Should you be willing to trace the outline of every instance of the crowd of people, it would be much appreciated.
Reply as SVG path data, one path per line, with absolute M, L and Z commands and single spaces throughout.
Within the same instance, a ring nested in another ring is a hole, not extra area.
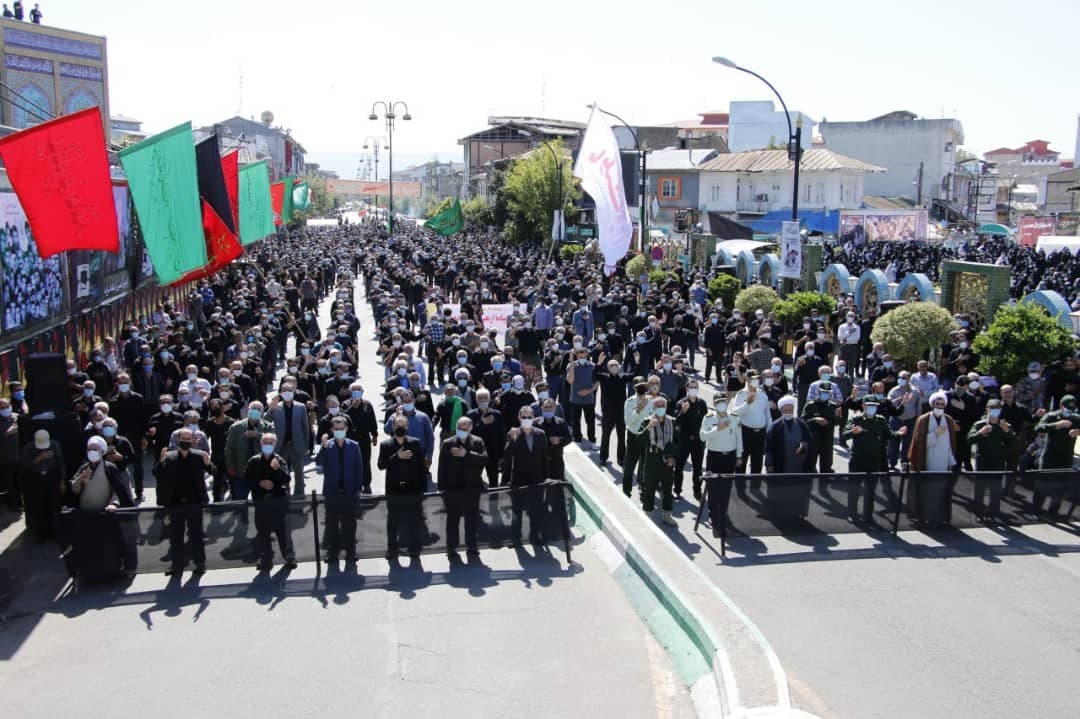
M 24 3 L 20 0 L 15 0 L 11 8 L 5 3 L 2 9 L 2 17 L 22 21 L 25 17 Z M 34 24 L 41 24 L 43 16 L 39 4 L 35 3 L 29 14 L 30 21 Z
M 156 504 L 178 511 L 169 524 L 172 572 L 205 569 L 200 507 L 226 499 L 254 502 L 258 567 L 272 566 L 274 537 L 285 564 L 296 563 L 281 500 L 315 488 L 328 499 L 327 560 L 356 559 L 356 518 L 349 500 L 371 492 L 418 501 L 388 515 L 388 555 L 419 554 L 418 498 L 434 489 L 450 492 L 445 548 L 477 553 L 480 494 L 491 487 L 525 488 L 564 477 L 564 453 L 572 443 L 583 445 L 641 507 L 669 525 L 685 485 L 702 502 L 706 473 L 741 477 L 707 498 L 714 519 L 727 511 L 732 486 L 740 495 L 759 486 L 765 473 L 831 473 L 837 447 L 846 448 L 851 471 L 872 473 L 902 467 L 921 472 L 1070 468 L 1079 431 L 1077 357 L 1047 357 L 1014 386 L 977 373 L 969 319 L 961 315 L 940 366 L 903 366 L 869 340 L 876 313 L 861 314 L 850 297 L 841 297 L 834 313 L 809 315 L 794 329 L 760 311 L 748 316 L 709 300 L 705 270 L 677 271 L 660 286 L 643 286 L 620 271 L 606 278 L 590 254 L 550 261 L 540 248 L 469 230 L 446 239 L 401 223 L 390 238 L 380 225 L 364 224 L 297 229 L 263 241 L 228 270 L 198 284 L 184 308 L 164 304 L 91 351 L 88 365 L 68 361 L 67 382 L 83 436 L 76 454 L 45 427 L 20 446 L 20 426 L 32 421 L 24 387 L 15 380 L 0 403 L 0 484 L 7 480 L 9 505 L 23 508 L 29 529 L 45 540 L 53 535 L 60 506 L 107 512 L 148 501 L 146 472 L 153 472 Z M 536 494 L 513 493 L 513 537 L 520 542 L 527 517 L 530 542 L 542 542 Z M 853 522 L 867 519 L 873 486 L 851 489 L 848 507 Z M 511 304 L 505 333 L 484 325 L 483 305 Z M 876 251 L 921 258 L 927 247 L 874 245 Z M 908 506 L 929 518 L 941 509 L 915 491 Z M 985 512 L 990 515 L 1008 487 L 987 487 Z M 1049 489 L 1036 500 L 1054 512 L 1066 497 Z M 373 325 L 361 325 L 361 300 L 370 304 Z M 323 301 L 330 302 L 327 322 L 318 321 Z
M 942 261 L 957 260 L 1009 266 L 1011 274 L 1010 296 L 1017 300 L 1035 291 L 1052 290 L 1062 295 L 1074 310 L 1080 309 L 1080 256 L 1066 250 L 1049 254 L 999 237 L 972 236 L 970 240 L 954 245 L 898 241 L 870 242 L 857 246 L 852 243 L 825 242 L 823 256 L 823 268 L 833 263 L 845 265 L 854 278 L 867 269 L 882 269 L 891 281 L 900 282 L 908 273 L 923 273 L 934 283 L 939 282 Z

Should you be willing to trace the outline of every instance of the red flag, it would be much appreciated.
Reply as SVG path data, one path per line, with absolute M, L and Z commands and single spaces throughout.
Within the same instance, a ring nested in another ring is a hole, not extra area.
M 119 234 L 100 108 L 92 107 L 16 133 L 0 140 L 0 154 L 17 197 L 29 221 L 41 257 L 46 258 L 66 250 L 99 250 L 119 252 Z
M 207 245 L 208 264 L 202 268 L 189 272 L 169 286 L 173 287 L 210 276 L 222 269 L 242 254 L 243 249 L 235 235 L 231 233 L 219 216 L 204 199 L 202 203 L 203 215 L 203 227 Z
M 272 208 L 274 216 L 274 224 L 279 226 L 283 224 L 282 219 L 282 214 L 284 202 L 285 188 L 285 181 L 271 184 L 271 190 Z
M 239 173 L 238 158 L 239 150 L 234 150 L 225 154 L 221 159 L 221 163 L 225 179 L 227 192 L 231 205 L 233 214 L 234 226 L 239 230 Z

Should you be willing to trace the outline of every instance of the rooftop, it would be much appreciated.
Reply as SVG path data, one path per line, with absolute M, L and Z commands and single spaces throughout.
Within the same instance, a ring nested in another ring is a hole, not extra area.
M 541 135 L 549 137 L 576 137 L 584 131 L 586 124 L 581 122 L 526 116 L 488 116 L 487 122 L 488 127 L 459 139 L 459 144 L 469 139 L 489 139 L 497 129 L 515 131 L 525 140 L 531 135 Z
M 648 152 L 647 169 L 651 171 L 687 171 L 696 169 L 699 165 L 720 155 L 720 151 L 715 149 L 689 149 L 666 148 L 666 149 Z
M 1049 142 L 1044 140 L 1032 140 L 1017 148 L 1001 147 L 984 153 L 984 157 L 988 157 L 996 155 L 1005 155 L 1028 154 L 1040 157 L 1057 157 L 1060 153 L 1049 149 Z
M 714 172 L 792 172 L 793 164 L 788 158 L 787 150 L 755 150 L 751 151 L 719 155 L 713 159 L 699 164 L 698 170 Z M 886 169 L 822 148 L 805 149 L 800 166 L 803 171 L 841 171 L 867 173 L 883 173 Z

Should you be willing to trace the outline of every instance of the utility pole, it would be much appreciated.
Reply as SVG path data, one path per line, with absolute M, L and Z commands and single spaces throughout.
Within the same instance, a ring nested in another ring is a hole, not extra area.
M 916 206 L 921 208 L 922 202 L 922 190 L 924 170 L 924 162 L 921 161 L 920 163 L 916 181 Z

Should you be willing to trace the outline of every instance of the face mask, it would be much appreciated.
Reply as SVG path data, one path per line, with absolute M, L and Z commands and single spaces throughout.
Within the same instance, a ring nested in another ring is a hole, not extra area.
M 328 408 L 328 413 L 332 416 L 337 416 L 340 412 L 340 406 L 333 406 Z
M 232 373 L 232 377 L 237 378 L 241 376 L 242 372 L 242 370 L 233 370 Z
M 828 382 L 831 378 L 831 376 L 828 372 L 820 376 L 821 381 L 826 382 Z
M 330 372 L 330 368 L 325 366 L 321 367 L 319 367 L 318 372 L 322 375 L 328 375 Z
M 515 380 L 513 385 L 515 390 L 519 392 L 523 390 L 524 388 L 524 382 Z
M 938 418 L 942 417 L 944 413 L 944 408 L 934 408 L 933 411 L 934 416 Z
M 806 349 L 805 354 L 808 357 L 813 357 L 815 353 L 815 349 L 811 347 Z
M 774 378 L 765 378 L 764 381 L 764 386 L 769 387 L 773 386 L 775 381 Z
M 824 340 L 826 336 L 824 332 L 818 332 L 816 337 L 820 340 Z
M 149 374 L 153 372 L 153 366 L 149 365 L 145 365 L 144 364 L 143 369 L 146 374 Z
M 162 352 L 160 355 L 161 360 L 165 362 L 169 361 L 170 359 L 170 353 L 166 352 Z
M 838 366 L 837 369 L 837 373 L 843 376 L 846 372 L 846 367 L 844 366 Z
M 228 400 L 231 396 L 231 392 L 225 391 L 219 391 L 219 395 L 222 400 Z
M 491 343 L 484 341 L 483 340 L 480 344 L 481 349 L 485 349 L 483 350 L 489 349 Z
M 502 390 L 507 391 L 511 390 L 511 384 L 508 382 L 503 382 L 501 385 Z
M 458 357 L 457 360 L 459 364 L 459 365 L 463 366 L 467 364 L 468 358 L 466 357 Z
M 94 394 L 94 390 L 92 389 L 84 389 L 83 391 L 83 395 L 88 398 L 92 397 Z
M 13 393 L 13 399 L 20 402 L 24 400 L 25 396 L 25 392 L 20 390 Z M 119 385 L 120 392 L 125 392 L 129 390 L 130 385 Z
M 658 407 L 654 410 L 656 416 L 663 418 L 666 414 L 666 407 Z
M 363 392 L 359 390 L 352 390 L 351 395 L 352 399 L 357 400 L 362 400 Z
M 455 346 L 455 347 L 460 345 L 460 340 L 456 338 L 454 339 L 452 339 L 452 345 Z
M 494 361 L 493 363 L 492 361 L 492 366 L 493 370 L 497 371 L 502 369 L 503 365 L 502 361 Z
M 12 416 L 12 411 L 9 407 L 4 409 L 0 409 L 0 417 L 8 418 Z
M 754 388 L 758 388 L 760 385 L 760 381 L 757 379 L 751 379 L 750 382 L 750 386 Z
M 522 429 L 531 429 L 533 422 L 533 418 L 522 418 L 520 421 L 520 425 Z
M 1040 379 L 1041 375 L 1039 372 L 1029 372 L 1028 375 L 1032 380 L 1036 380 Z
M 672 363 L 668 362 L 667 362 L 663 364 L 663 367 L 664 371 L 671 371 L 672 367 Z
M 274 454 L 275 445 L 271 444 L 261 444 L 261 450 L 263 455 L 268 457 Z
M 183 440 L 179 440 L 177 445 L 180 450 L 187 451 L 191 449 L 192 445 L 192 441 Z
M 898 386 L 903 387 L 907 385 L 909 381 L 907 378 L 902 378 L 902 377 L 898 379 Z
M 959 345 L 958 345 L 960 349 L 965 349 L 969 346 L 967 342 L 960 342 Z
M 793 421 L 794 419 L 794 415 L 792 414 L 783 414 L 783 419 L 786 421 Z
M 345 439 L 346 435 L 346 430 L 333 430 L 333 436 L 335 440 L 341 440 Z
M 883 363 L 883 366 L 887 369 L 891 369 L 893 366 L 893 362 L 891 361 L 887 361 Z
M 415 409 L 415 403 L 405 403 L 402 405 L 404 412 L 413 412 Z
M 865 415 L 868 417 L 873 417 L 876 415 L 877 407 L 872 405 L 865 408 Z
M 262 411 L 255 409 L 250 409 L 248 413 L 248 418 L 252 421 L 258 422 L 262 416 Z
M 1001 413 L 1001 409 L 999 408 L 989 409 L 989 418 L 999 418 Z
M 289 401 L 293 400 L 294 396 L 294 392 L 290 391 L 282 391 L 281 396 L 282 400 Z
M 304 356 L 309 356 L 310 354 L 310 349 L 308 348 L 301 348 L 301 354 Z
M 488 402 L 478 402 L 478 406 L 480 410 L 485 411 L 488 409 L 490 403 Z
M 160 406 L 161 412 L 167 414 L 171 413 L 173 408 L 171 404 L 164 404 Z
M 689 388 L 687 391 L 689 398 L 697 398 L 699 393 L 698 388 Z
M 809 322 L 804 322 L 803 324 L 803 328 L 806 329 L 810 329 L 811 325 Z
M 86 454 L 87 459 L 90 463 L 95 464 L 101 461 L 102 457 L 101 451 L 93 450 L 88 450 Z

